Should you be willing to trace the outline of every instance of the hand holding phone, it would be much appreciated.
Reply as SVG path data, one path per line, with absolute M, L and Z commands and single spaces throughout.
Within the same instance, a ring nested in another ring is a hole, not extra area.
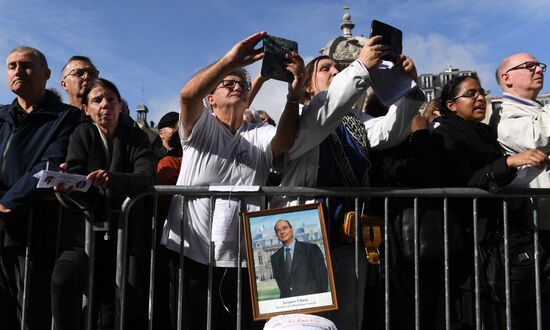
M 287 65 L 286 53 L 298 52 L 298 44 L 294 41 L 289 40 L 273 36 L 267 35 L 263 38 L 264 56 L 261 71 L 261 75 L 266 78 L 270 78 L 287 82 L 292 82 L 294 78 L 292 73 L 286 69 Z
M 389 53 L 381 58 L 384 60 L 395 62 L 398 57 L 402 52 L 402 31 L 388 24 L 375 20 L 373 20 L 371 24 L 371 32 L 370 37 L 378 35 L 382 36 L 382 40 L 378 43 L 389 46 Z

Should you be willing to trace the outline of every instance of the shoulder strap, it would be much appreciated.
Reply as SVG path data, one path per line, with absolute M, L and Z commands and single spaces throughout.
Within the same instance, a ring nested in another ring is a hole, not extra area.
M 330 145 L 334 155 L 336 164 L 342 176 L 346 186 L 356 187 L 361 184 L 355 174 L 349 160 L 344 151 L 344 148 L 340 139 L 337 133 L 334 130 L 329 136 Z M 366 158 L 368 158 L 368 140 L 365 127 L 361 121 L 351 112 L 344 116 L 342 121 L 346 130 L 350 133 L 353 138 L 360 146 Z

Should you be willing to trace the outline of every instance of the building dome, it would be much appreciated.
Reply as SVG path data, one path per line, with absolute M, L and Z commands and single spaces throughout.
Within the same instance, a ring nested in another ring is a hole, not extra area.
M 343 21 L 340 25 L 340 29 L 342 30 L 342 35 L 333 38 L 320 50 L 320 54 L 328 56 L 336 61 L 340 68 L 343 69 L 353 62 L 359 55 L 363 46 L 369 39 L 361 35 L 355 36 L 352 35 L 352 30 L 355 25 L 351 20 L 351 16 L 349 12 L 349 8 L 347 5 L 343 7 L 344 10 Z M 358 109 L 362 109 L 365 107 L 367 94 L 366 93 L 357 100 L 356 105 Z
M 342 30 L 342 35 L 334 38 L 329 41 L 324 48 L 320 50 L 321 55 L 326 55 L 332 58 L 343 68 L 347 66 L 357 58 L 363 45 L 368 39 L 362 36 L 353 36 L 351 32 L 355 25 L 351 22 L 351 17 L 348 6 L 343 6 L 344 12 L 343 21 L 340 25 L 340 29 Z

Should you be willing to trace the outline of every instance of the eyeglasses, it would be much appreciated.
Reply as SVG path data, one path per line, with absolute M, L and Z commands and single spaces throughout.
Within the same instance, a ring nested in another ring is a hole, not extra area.
M 475 90 L 477 89 L 468 89 L 470 90 L 466 90 L 463 94 L 456 96 L 450 100 L 455 100 L 459 98 L 464 97 L 472 99 L 478 98 L 476 97 L 480 96 L 485 96 L 489 93 L 483 89 Z
M 514 70 L 526 69 L 530 71 L 532 71 L 536 70 L 537 65 L 538 66 L 542 69 L 542 73 L 546 71 L 546 64 L 538 62 L 529 61 L 525 61 L 527 62 L 522 63 L 507 70 L 506 73 L 507 73 Z
M 237 83 L 238 84 L 239 84 L 243 90 L 248 91 L 250 90 L 251 86 L 249 82 L 244 80 L 239 81 L 235 80 L 222 80 L 220 84 L 222 85 L 217 87 L 218 88 L 223 88 L 234 89 Z
M 73 76 L 81 78 L 82 78 L 86 73 L 88 77 L 92 77 L 97 78 L 99 75 L 99 71 L 93 68 L 81 68 L 79 69 L 75 69 L 71 70 L 68 74 L 64 76 L 62 80 L 63 80 L 68 76 Z

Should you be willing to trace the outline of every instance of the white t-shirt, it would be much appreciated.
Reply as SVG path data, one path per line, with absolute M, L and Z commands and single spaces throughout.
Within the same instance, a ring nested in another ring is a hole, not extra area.
M 183 151 L 182 164 L 176 185 L 191 186 L 230 185 L 248 186 L 253 185 L 265 185 L 272 162 L 271 141 L 275 134 L 277 128 L 264 124 L 250 124 L 245 121 L 234 135 L 205 107 L 201 116 L 195 124 L 191 134 L 187 140 L 182 140 Z M 214 266 L 223 267 L 237 267 L 237 226 L 239 212 L 237 199 L 220 197 L 215 200 L 212 231 L 212 239 L 214 247 Z M 208 264 L 210 205 L 210 198 L 192 198 L 187 201 L 184 209 L 186 220 L 184 235 L 184 255 L 202 264 Z M 182 204 L 181 197 L 177 196 L 172 200 L 163 232 L 162 242 L 169 249 L 180 252 Z M 246 203 L 248 211 L 260 210 L 260 198 L 248 198 L 242 200 Z M 180 124 L 179 133 L 185 137 L 183 125 Z

